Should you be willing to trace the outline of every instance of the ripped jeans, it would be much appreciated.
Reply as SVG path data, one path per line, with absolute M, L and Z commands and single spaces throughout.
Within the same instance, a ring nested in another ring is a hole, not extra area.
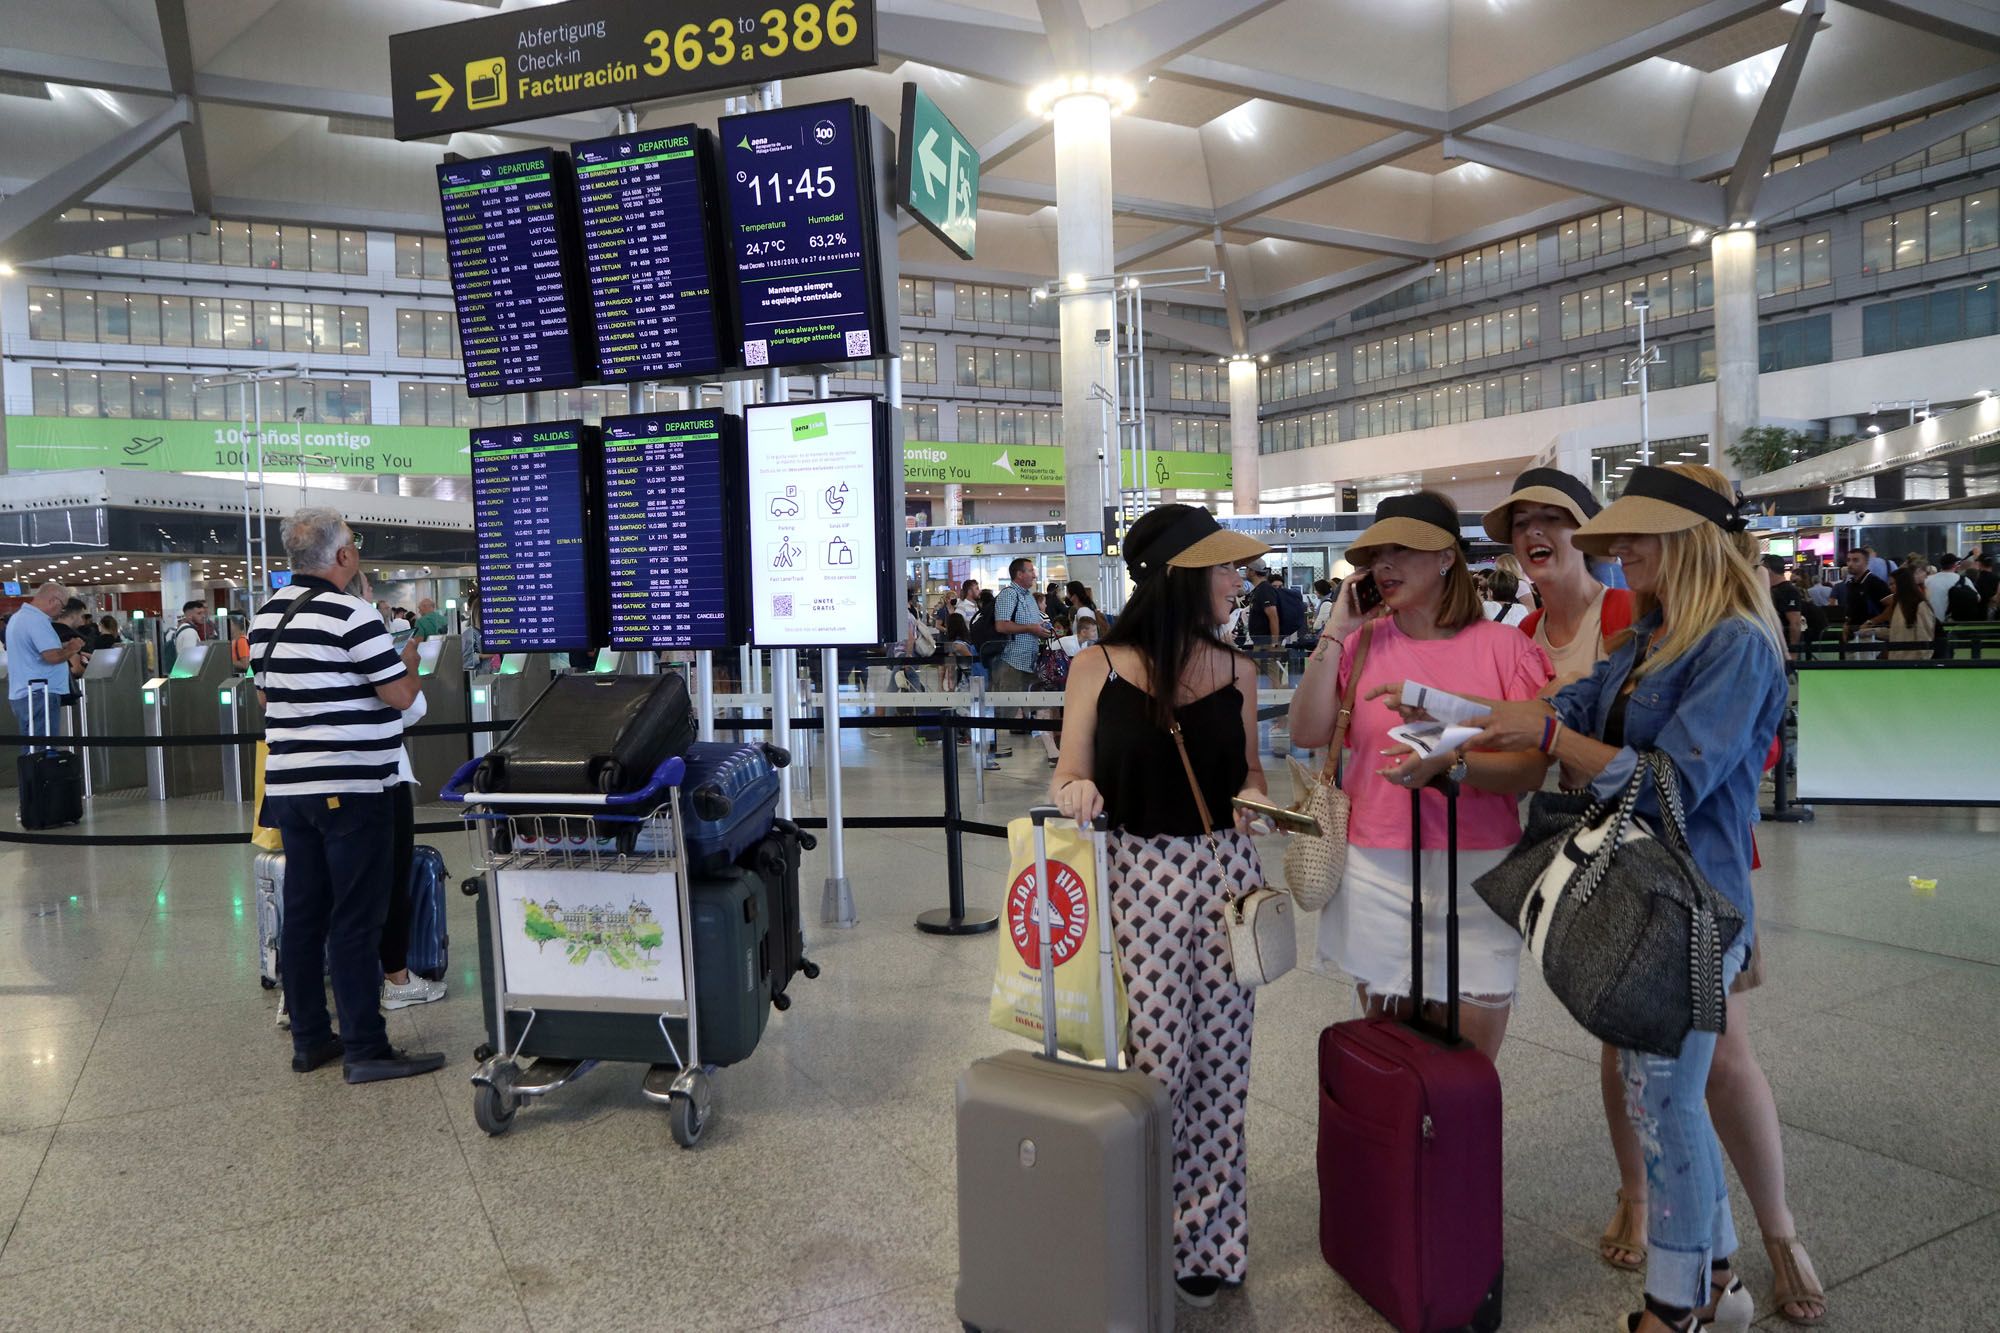
M 1678 1056 L 1671 1059 L 1627 1050 L 1619 1052 L 1628 1111 L 1644 1153 L 1648 1190 L 1646 1293 L 1661 1303 L 1698 1309 L 1709 1304 L 1711 1260 L 1731 1258 L 1737 1247 L 1721 1150 L 1707 1110 L 1706 1090 L 1718 1033 L 1689 1032 Z M 1746 931 L 1723 955 L 1723 985 L 1726 992 L 1748 961 L 1751 942 Z

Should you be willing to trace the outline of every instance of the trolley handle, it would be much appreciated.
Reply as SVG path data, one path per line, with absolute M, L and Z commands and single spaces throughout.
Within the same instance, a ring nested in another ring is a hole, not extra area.
M 570 793 L 501 793 L 468 791 L 467 786 L 480 761 L 470 761 L 456 771 L 440 794 L 440 800 L 497 808 L 508 806 L 571 806 L 587 809 L 607 808 L 617 813 L 628 813 L 635 807 L 651 810 L 664 803 L 672 789 L 680 785 L 685 775 L 685 761 L 678 755 L 662 761 L 645 787 L 630 793 L 605 795 Z

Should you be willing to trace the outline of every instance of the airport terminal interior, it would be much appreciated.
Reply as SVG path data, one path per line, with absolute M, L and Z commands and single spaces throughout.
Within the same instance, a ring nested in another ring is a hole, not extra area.
M 1365 580 L 1382 502 L 1436 491 L 1495 620 L 1538 604 L 1504 524 L 1522 474 L 1563 475 L 1569 509 L 1610 514 L 1665 464 L 1712 465 L 1788 616 L 1783 718 L 1755 799 L 1755 985 L 1729 1004 L 1777 1107 L 1750 1192 L 1730 1135 L 1727 1186 L 1755 1327 L 1939 1333 L 2000 1327 L 2000 577 L 2000 0 L 37 0 L 0 0 L 0 614 L 9 618 L 0 821 L 0 1329 L 1607 1330 L 1647 1303 L 1645 1213 L 1619 1267 L 1600 1238 L 1623 1212 L 1595 1037 L 1526 952 L 1497 1067 L 1498 1311 L 1398 1314 L 1335 1249 L 1329 1209 L 1390 1209 L 1385 1254 L 1424 1226 L 1324 1166 L 1348 1119 L 1325 1080 L 1323 1033 L 1362 1014 L 1312 910 L 1289 916 L 1298 965 L 1256 994 L 1242 1123 L 1222 1137 L 1248 1161 L 1241 1282 L 1130 1239 L 1155 1190 L 1096 1161 L 1023 1205 L 970 1163 L 978 1069 L 1039 1046 L 1043 1010 L 1018 961 L 1041 950 L 1026 818 L 1059 773 L 1064 674 L 1134 599 L 1144 513 L 1202 506 L 1251 603 L 1303 608 L 1274 635 L 1250 619 L 1258 751 L 1274 805 L 1305 801 L 1325 752 L 1294 743 L 1292 709 L 1337 602 Z M 374 1083 L 353 1048 L 299 1073 L 274 943 L 305 842 L 258 821 L 312 689 L 263 694 L 279 600 L 340 590 L 298 561 L 302 510 L 330 510 L 356 638 L 406 655 L 424 713 L 402 738 L 418 846 L 409 976 L 381 992 L 389 1043 L 443 1067 Z M 781 747 L 754 844 L 705 861 L 694 841 L 722 817 L 676 758 L 538 789 L 516 767 L 536 703 L 589 690 L 676 708 L 689 739 Z M 1093 932 L 1062 971 L 1064 1042 L 1100 1017 Z M 801 969 L 782 873 L 758 856 L 796 837 Z M 1281 891 L 1295 834 L 1259 825 L 1254 853 Z M 1052 882 L 1102 928 L 1087 852 Z M 60 679 L 52 751 L 39 737 L 31 679 Z M 1037 1139 L 1015 1135 L 1001 1153 L 1027 1192 Z M 1009 629 L 1032 595 L 1052 647 Z M 1473 1262 L 1454 1240 L 1426 1277 Z M 1201 1212 L 1183 1181 L 1158 1208 Z

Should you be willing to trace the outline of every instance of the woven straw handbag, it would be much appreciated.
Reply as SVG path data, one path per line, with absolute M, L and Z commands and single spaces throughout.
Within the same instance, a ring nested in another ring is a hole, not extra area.
M 1296 759 L 1289 759 L 1295 790 L 1300 793 L 1292 809 L 1315 820 L 1319 834 L 1294 834 L 1288 839 L 1283 862 L 1288 889 L 1302 910 L 1321 911 L 1339 889 L 1344 872 L 1347 848 L 1350 798 L 1338 785 L 1339 767 L 1373 630 L 1372 626 L 1363 629 L 1324 765 L 1316 776 Z

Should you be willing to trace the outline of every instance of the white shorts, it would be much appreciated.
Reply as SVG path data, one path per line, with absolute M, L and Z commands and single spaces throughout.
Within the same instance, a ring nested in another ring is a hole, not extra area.
M 1411 993 L 1411 930 L 1410 853 L 1400 848 L 1349 847 L 1341 889 L 1319 915 L 1319 959 L 1335 964 L 1372 994 L 1405 997 Z M 1510 1000 L 1517 990 L 1521 935 L 1487 906 L 1471 887 L 1472 881 L 1504 860 L 1511 849 L 1461 850 L 1459 854 L 1459 996 Z M 1423 853 L 1425 998 L 1440 1001 L 1446 998 L 1446 852 L 1438 850 Z

